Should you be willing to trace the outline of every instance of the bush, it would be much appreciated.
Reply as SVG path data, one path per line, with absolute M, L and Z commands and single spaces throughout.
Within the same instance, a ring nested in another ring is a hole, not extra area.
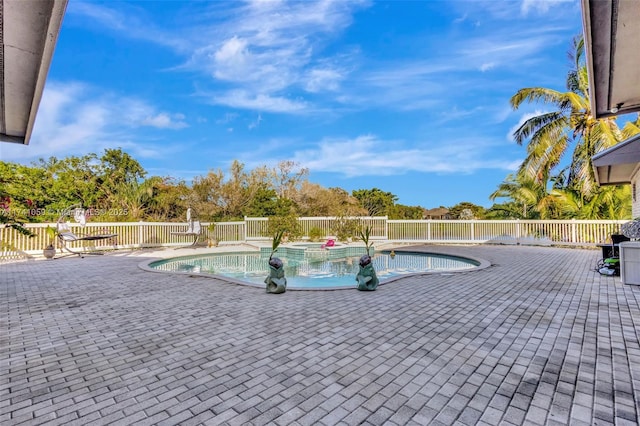
M 269 217 L 268 224 L 268 235 L 275 235 L 279 232 L 283 233 L 282 241 L 295 241 L 301 238 L 303 234 L 302 228 L 298 222 L 298 218 L 294 215 L 289 215 L 285 216 L 275 216 Z
M 334 223 L 332 231 L 336 236 L 338 240 L 342 241 L 346 241 L 350 238 L 356 236 L 360 228 L 360 223 L 358 219 L 353 219 L 345 217 L 338 217 Z
M 318 227 L 312 227 L 309 231 L 309 239 L 314 242 L 316 242 L 322 240 L 326 235 L 325 231 Z

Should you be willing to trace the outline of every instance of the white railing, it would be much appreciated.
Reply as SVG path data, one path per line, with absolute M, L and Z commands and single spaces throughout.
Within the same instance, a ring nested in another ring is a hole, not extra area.
M 619 233 L 620 227 L 627 220 L 601 220 L 597 221 L 581 220 L 433 220 L 417 220 L 413 221 L 393 220 L 388 220 L 388 240 L 400 242 L 411 241 L 433 243 L 507 243 L 521 244 L 534 243 L 547 243 L 557 245 L 593 245 L 605 242 L 609 239 L 611 234 Z
M 611 234 L 619 233 L 620 226 L 626 220 L 601 220 L 597 221 L 577 220 L 389 220 L 385 217 L 352 218 L 372 228 L 371 238 L 375 240 L 402 243 L 449 243 L 545 244 L 591 246 L 608 241 Z M 109 223 L 90 223 L 83 227 L 71 224 L 73 232 L 83 234 L 116 233 L 118 237 L 102 240 L 74 242 L 70 247 L 87 250 L 107 250 L 129 248 L 176 246 L 189 244 L 191 240 L 188 236 L 173 235 L 172 232 L 183 231 L 186 227 L 186 223 L 164 222 L 113 222 Z M 208 223 L 203 223 L 201 241 L 214 240 L 224 243 L 235 243 L 251 241 L 266 241 L 270 240 L 267 218 L 246 218 L 242 222 L 217 222 L 211 231 Z M 0 227 L 0 260 L 17 259 L 32 255 L 40 255 L 48 242 L 45 228 L 56 224 L 26 224 L 27 228 L 35 234 L 31 239 L 8 227 Z M 334 235 L 333 229 L 336 222 L 345 218 L 321 217 L 298 218 L 305 236 L 309 234 L 310 228 L 320 228 L 326 236 Z
M 316 228 L 321 229 L 325 236 L 335 236 L 335 232 L 334 228 L 337 221 L 354 221 L 363 227 L 368 225 L 371 229 L 371 238 L 380 239 L 386 239 L 388 217 L 350 217 L 346 218 L 326 217 L 299 217 L 298 221 L 301 227 L 304 236 L 309 236 L 311 228 Z M 246 229 L 246 240 L 268 240 L 271 238 L 268 228 L 268 218 L 253 218 L 245 217 Z

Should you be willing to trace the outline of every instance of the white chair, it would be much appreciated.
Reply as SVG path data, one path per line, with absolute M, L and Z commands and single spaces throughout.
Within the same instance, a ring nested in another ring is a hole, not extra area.
M 69 222 L 64 222 L 64 218 L 68 215 L 64 214 L 58 219 L 56 229 L 57 227 L 57 236 L 60 242 L 61 250 L 66 251 L 72 255 L 76 255 L 83 257 L 87 254 L 100 255 L 104 253 L 91 251 L 91 252 L 85 250 L 81 251 L 73 250 L 67 244 L 78 241 L 93 241 L 107 239 L 117 237 L 118 234 L 114 233 L 91 234 L 85 235 L 78 235 L 71 230 Z M 84 214 L 84 210 L 80 208 L 76 208 L 73 212 L 74 219 L 84 227 L 86 224 L 86 217 Z
M 200 235 L 202 231 L 201 225 L 200 221 L 196 220 L 192 220 L 192 209 L 188 207 L 187 212 L 187 228 L 183 231 L 179 231 L 171 232 L 172 235 L 189 236 L 193 237 L 193 241 L 189 246 L 195 246 Z

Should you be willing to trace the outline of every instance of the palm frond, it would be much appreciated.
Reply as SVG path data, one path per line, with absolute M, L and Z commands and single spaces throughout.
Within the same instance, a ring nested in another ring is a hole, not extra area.
M 586 113 L 590 112 L 589 99 L 583 96 L 582 94 L 573 92 L 566 92 L 564 95 L 563 104 L 562 102 L 563 109 L 571 109 L 574 113 L 578 112 L 584 115 Z
M 566 118 L 562 113 L 558 111 L 546 113 L 528 119 L 514 132 L 513 136 L 515 141 L 520 145 L 522 145 L 524 141 L 530 138 L 534 139 L 541 136 L 537 133 L 543 134 L 550 129 L 565 126 Z
M 637 116 L 635 121 L 630 121 L 625 124 L 622 130 L 622 135 L 624 140 L 640 133 L 640 112 Z
M 538 87 L 534 87 L 532 88 L 527 88 L 521 89 L 510 99 L 510 103 L 513 109 L 518 109 L 523 102 L 534 103 L 539 102 L 559 105 L 562 100 L 563 93 L 555 90 Z
M 359 233 L 360 238 L 365 244 L 367 255 L 370 255 L 370 249 L 371 245 L 369 240 L 370 238 L 371 229 L 370 226 L 364 226 L 366 227 L 362 228 L 358 231 Z
M 284 230 L 278 230 L 274 235 L 272 241 L 272 250 L 269 259 L 270 261 L 277 250 L 281 242 L 284 235 Z

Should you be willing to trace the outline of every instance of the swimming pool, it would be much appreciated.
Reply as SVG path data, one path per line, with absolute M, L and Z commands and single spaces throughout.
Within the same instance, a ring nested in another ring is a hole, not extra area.
M 187 256 L 155 261 L 148 264 L 149 269 L 160 271 L 220 275 L 242 283 L 264 287 L 264 280 L 268 274 L 268 255 L 253 252 L 247 253 L 206 254 L 195 256 Z M 319 253 L 312 253 L 303 257 L 288 257 L 278 256 L 283 260 L 287 282 L 287 289 L 336 289 L 355 288 L 355 277 L 358 272 L 358 261 L 360 256 L 348 256 L 337 258 Z M 378 277 L 382 283 L 397 277 L 419 273 L 470 270 L 479 266 L 481 262 L 467 258 L 433 253 L 399 252 L 392 255 L 388 252 L 376 252 L 372 260 Z

